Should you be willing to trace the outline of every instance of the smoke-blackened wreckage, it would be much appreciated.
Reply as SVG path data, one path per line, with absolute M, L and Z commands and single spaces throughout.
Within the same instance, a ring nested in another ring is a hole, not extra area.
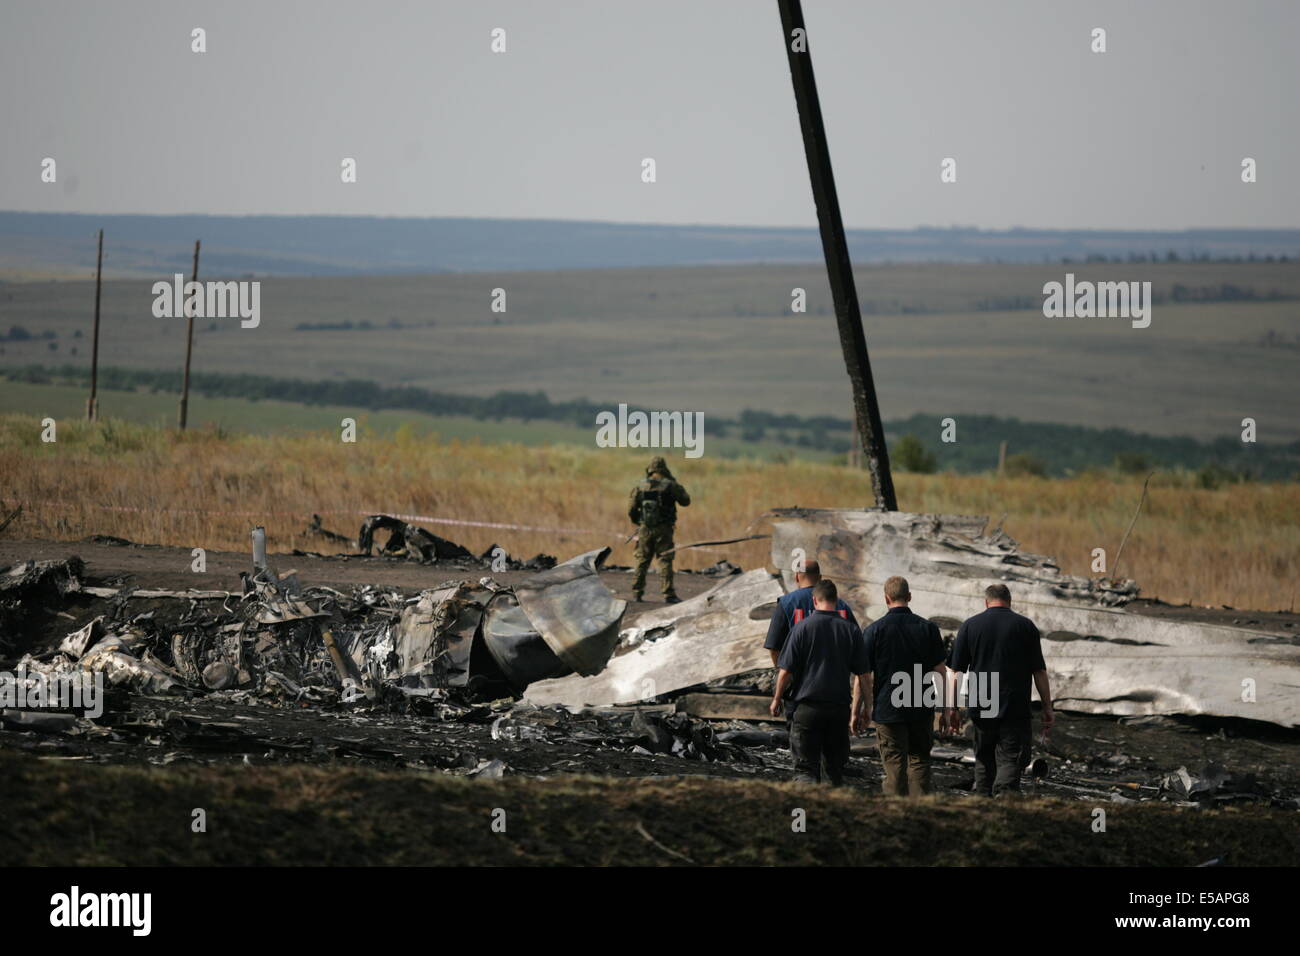
M 378 530 L 391 533 L 379 555 L 403 555 L 428 565 L 432 586 L 412 594 L 373 583 L 345 590 L 301 584 L 294 573 L 276 575 L 258 539 L 252 568 L 232 591 L 96 587 L 78 558 L 17 563 L 0 573 L 0 658 L 8 680 L 0 690 L 0 737 L 7 746 L 107 763 L 348 761 L 488 777 L 580 773 L 644 776 L 693 774 L 787 780 L 790 764 L 785 726 L 766 713 L 773 674 L 763 640 L 775 603 L 793 583 L 790 554 L 814 555 L 865 624 L 884 613 L 881 585 L 892 574 L 910 580 L 914 608 L 935 622 L 948 642 L 990 582 L 1003 581 L 1040 628 L 1057 707 L 1070 718 L 1036 748 L 1028 773 L 1030 791 L 1089 800 L 1161 800 L 1190 807 L 1244 800 L 1300 809 L 1296 759 L 1276 760 L 1278 739 L 1290 745 L 1300 720 L 1300 640 L 1293 619 L 1226 623 L 1213 615 L 1140 601 L 1135 583 L 1067 576 L 1049 558 L 1028 554 L 983 518 L 874 511 L 788 509 L 770 513 L 773 571 L 719 564 L 715 586 L 676 605 L 653 605 L 634 616 L 602 579 L 608 547 L 557 562 L 544 554 L 521 564 L 493 547 L 480 556 L 397 517 L 372 515 L 361 528 L 355 558 L 372 553 Z M 973 757 L 967 740 L 949 736 L 935 749 L 937 788 L 957 793 L 970 789 Z M 25 694 L 97 675 L 104 689 L 101 713 L 58 705 L 57 694 Z M 848 781 L 874 790 L 881 771 L 871 736 L 856 739 Z M 338 543 L 352 541 L 322 528 L 317 518 L 311 530 Z M 528 573 L 505 585 L 492 576 L 505 570 Z

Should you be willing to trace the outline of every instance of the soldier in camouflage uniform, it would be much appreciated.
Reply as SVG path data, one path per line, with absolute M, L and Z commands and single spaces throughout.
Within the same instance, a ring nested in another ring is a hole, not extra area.
M 636 552 L 636 569 L 633 589 L 636 601 L 643 600 L 646 575 L 652 559 L 658 555 L 661 570 L 662 588 L 666 603 L 676 603 L 680 600 L 674 592 L 673 561 L 673 538 L 677 505 L 689 506 L 690 498 L 687 492 L 674 478 L 669 470 L 664 458 L 658 456 L 652 459 L 646 470 L 646 478 L 632 490 L 629 501 L 629 519 L 638 526 Z

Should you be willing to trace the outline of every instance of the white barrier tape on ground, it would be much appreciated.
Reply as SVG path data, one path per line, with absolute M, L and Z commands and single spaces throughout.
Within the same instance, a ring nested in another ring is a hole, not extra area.
M 38 505 L 62 507 L 71 505 L 98 510 L 132 513 L 201 515 L 206 516 L 269 518 L 308 517 L 315 515 L 344 515 L 365 516 L 386 514 L 403 521 L 559 534 L 586 534 L 617 537 L 617 533 L 595 529 L 565 528 L 552 528 L 497 522 L 477 521 L 408 514 L 399 514 L 376 510 L 362 510 L 340 509 L 313 511 L 270 512 L 262 511 L 229 511 L 205 509 L 164 509 L 101 505 L 82 502 L 44 501 Z M 26 509 L 34 506 L 33 502 L 20 502 Z
M 463 526 L 562 534 L 589 534 L 615 537 L 616 533 L 594 529 L 562 528 L 550 528 L 494 522 L 487 522 L 404 514 L 391 514 L 390 516 L 409 522 L 436 523 Z M 355 513 L 360 515 L 387 514 L 387 512 L 368 511 Z
M 551 528 L 499 522 L 487 522 L 409 514 L 395 514 L 378 510 L 335 509 L 320 511 L 267 512 L 263 511 L 228 511 L 204 509 L 164 509 L 101 505 L 77 502 L 77 506 L 99 510 L 133 513 L 201 515 L 206 516 L 268 518 L 299 517 L 309 517 L 313 515 L 339 515 L 368 516 L 378 514 L 387 514 L 402 521 L 557 534 L 586 534 L 617 538 L 621 533 L 592 529 L 570 528 Z M 691 549 L 714 554 L 726 553 L 716 548 L 695 546 Z M 40 505 L 63 506 L 74 503 L 60 501 L 45 501 Z M 31 502 L 18 502 L 25 508 L 33 507 Z

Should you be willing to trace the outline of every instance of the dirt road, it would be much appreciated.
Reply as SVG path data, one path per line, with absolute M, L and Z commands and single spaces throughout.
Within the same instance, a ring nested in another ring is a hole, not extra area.
M 239 572 L 251 571 L 251 554 L 207 550 L 204 573 L 191 570 L 195 557 L 188 549 L 90 539 L 72 542 L 14 539 L 0 539 L 0 568 L 29 559 L 48 560 L 78 556 L 85 562 L 87 579 L 83 583 L 109 587 L 131 586 L 180 590 L 188 589 L 241 590 Z M 303 585 L 323 585 L 341 589 L 364 584 L 402 588 L 413 593 L 449 580 L 479 578 L 488 574 L 503 584 L 516 585 L 534 572 L 512 571 L 493 573 L 477 565 L 442 562 L 430 565 L 388 556 L 361 557 L 272 554 L 269 561 L 280 576 L 295 570 Z M 675 588 L 684 600 L 715 586 L 720 577 L 678 571 Z M 610 570 L 602 573 L 602 581 L 621 598 L 632 602 L 632 573 L 628 570 Z M 630 604 L 625 621 L 633 621 L 642 612 L 660 606 L 658 573 L 652 569 L 648 582 L 646 603 Z

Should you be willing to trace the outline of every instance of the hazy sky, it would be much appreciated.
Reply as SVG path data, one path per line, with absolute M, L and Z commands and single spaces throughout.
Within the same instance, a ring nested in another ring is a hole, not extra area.
M 0 0 L 0 209 L 108 213 L 348 214 L 557 218 L 669 223 L 815 225 L 776 0 L 627 0 L 206 2 Z M 805 0 L 804 6 L 845 222 L 851 228 L 946 226 L 1078 228 L 1300 227 L 1299 2 L 1156 0 L 1145 2 Z M 342 158 L 356 158 L 358 182 L 340 183 Z M 957 183 L 939 182 L 944 157 L 957 159 Z M 1258 183 L 1241 183 L 1241 159 L 1258 162 Z M 490 30 L 506 29 L 507 53 L 490 52 Z M 207 30 L 207 53 L 190 52 L 192 28 Z M 41 161 L 57 160 L 58 183 L 41 183 Z M 1091 52 L 1093 27 L 1106 29 L 1107 53 Z M 640 181 L 645 156 L 657 163 L 657 183 Z

